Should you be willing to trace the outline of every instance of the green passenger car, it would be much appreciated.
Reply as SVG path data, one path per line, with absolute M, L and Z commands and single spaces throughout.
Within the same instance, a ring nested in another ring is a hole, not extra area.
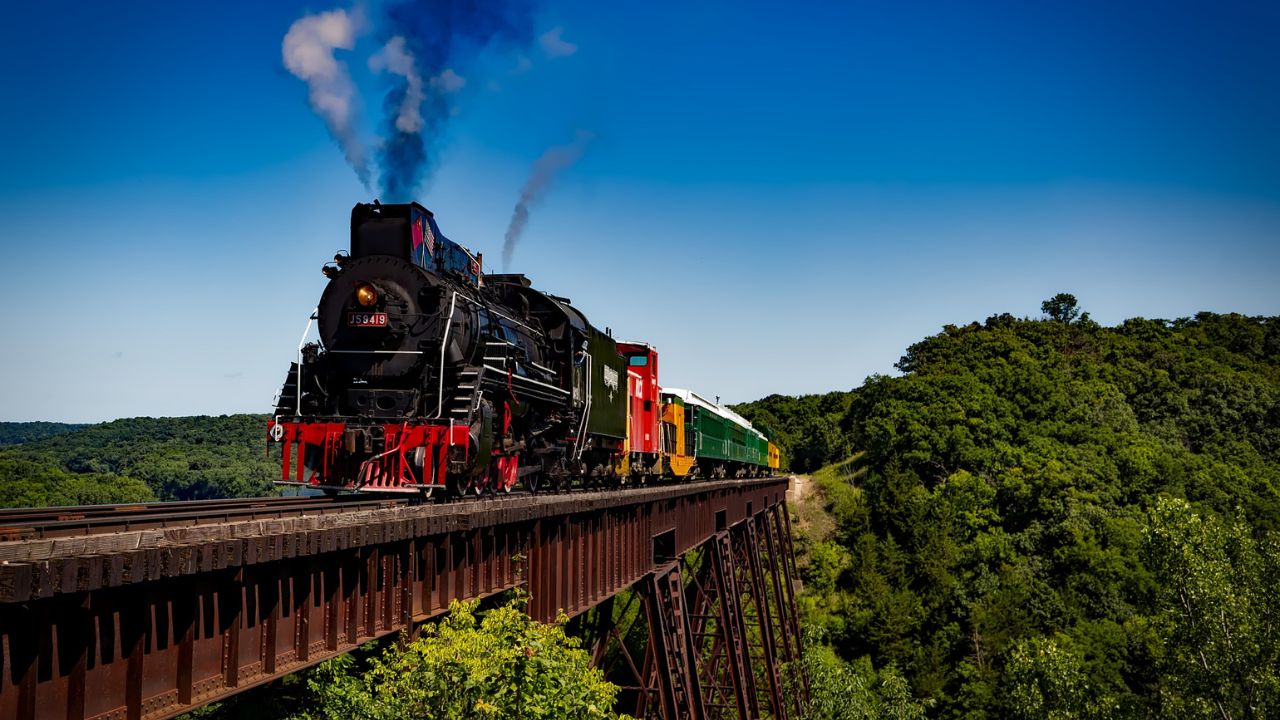
M 692 438 L 691 449 L 704 473 L 728 473 L 744 467 L 768 468 L 768 440 L 746 420 L 732 411 L 711 402 L 690 391 L 664 388 L 664 396 L 670 396 L 683 403 L 686 409 L 686 438 Z

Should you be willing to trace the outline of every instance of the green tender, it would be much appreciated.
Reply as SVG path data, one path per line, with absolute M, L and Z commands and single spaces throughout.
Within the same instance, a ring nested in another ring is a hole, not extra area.
M 626 437 L 627 409 L 626 368 L 613 339 L 589 326 L 587 351 L 591 358 L 590 396 L 591 404 L 587 427 L 589 433 L 620 438 Z M 580 367 L 575 370 L 577 385 L 581 389 L 581 373 L 585 368 Z

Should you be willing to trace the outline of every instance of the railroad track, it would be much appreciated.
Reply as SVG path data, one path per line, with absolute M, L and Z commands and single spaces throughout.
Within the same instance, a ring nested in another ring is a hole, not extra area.
M 406 498 L 371 497 L 367 495 L 342 495 L 335 497 L 273 497 L 39 508 L 0 509 L 0 542 L 65 537 L 232 522 L 328 514 L 389 507 L 411 502 Z

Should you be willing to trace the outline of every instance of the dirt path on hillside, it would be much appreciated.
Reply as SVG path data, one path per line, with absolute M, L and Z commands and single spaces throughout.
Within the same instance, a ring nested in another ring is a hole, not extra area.
M 807 501 L 814 491 L 814 484 L 808 475 L 791 475 L 786 493 L 786 500 L 790 503 L 798 505 Z
M 819 485 L 808 475 L 791 475 L 786 497 L 796 537 L 808 541 L 824 541 L 830 539 L 835 531 L 835 521 L 826 509 L 826 498 Z

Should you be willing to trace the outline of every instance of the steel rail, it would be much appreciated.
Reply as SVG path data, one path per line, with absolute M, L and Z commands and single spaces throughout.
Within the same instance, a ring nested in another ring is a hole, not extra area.
M 336 498 L 322 497 L 278 497 L 231 500 L 167 502 L 154 504 L 64 508 L 44 508 L 0 514 L 0 541 L 12 541 L 94 535 L 150 529 L 170 528 L 254 520 L 280 519 L 302 515 L 320 515 L 372 509 L 407 503 L 408 499 L 360 496 L 340 496 Z
M 0 508 L 0 522 L 23 521 L 39 521 L 47 518 L 109 516 L 122 516 L 126 514 L 167 511 L 178 505 L 195 509 L 218 509 L 226 507 L 243 507 L 246 503 L 269 504 L 282 504 L 300 500 L 323 499 L 334 499 L 325 497 L 295 496 L 266 496 L 249 498 L 227 498 L 200 500 L 127 503 L 69 506 L 26 507 L 18 508 Z

